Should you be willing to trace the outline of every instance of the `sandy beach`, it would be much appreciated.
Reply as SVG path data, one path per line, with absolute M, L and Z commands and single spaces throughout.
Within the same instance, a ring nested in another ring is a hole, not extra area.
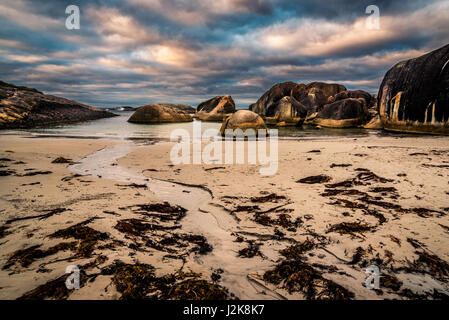
M 306 140 L 302 141 L 280 140 L 278 171 L 274 176 L 260 176 L 258 165 L 172 165 L 170 159 L 171 142 L 145 143 L 100 139 L 34 138 L 4 134 L 0 138 L 1 177 L 0 192 L 0 299 L 30 298 L 47 299 L 114 299 L 145 296 L 160 299 L 193 299 L 203 297 L 253 299 L 436 299 L 449 292 L 449 250 L 446 244 L 449 236 L 449 154 L 447 137 L 380 136 L 359 138 Z M 74 264 L 81 269 L 81 287 L 77 291 L 65 288 L 66 267 Z M 366 267 L 376 265 L 381 272 L 380 289 L 372 290 L 365 287 Z M 51 163 L 58 157 L 69 159 L 74 163 Z M 137 285 L 148 277 L 152 279 L 147 286 Z

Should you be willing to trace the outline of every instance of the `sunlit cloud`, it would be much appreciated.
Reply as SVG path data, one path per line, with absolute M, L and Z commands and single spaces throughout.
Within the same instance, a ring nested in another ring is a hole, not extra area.
M 361 17 L 352 22 L 328 21 L 323 19 L 293 18 L 281 23 L 251 31 L 244 35 L 237 35 L 236 40 L 239 44 L 268 50 L 301 56 L 329 56 L 341 53 L 351 54 L 351 50 L 365 48 L 403 40 L 417 35 L 431 33 L 445 41 L 449 41 L 449 34 L 442 30 L 449 30 L 449 18 L 441 13 L 449 11 L 449 2 L 437 2 L 410 14 L 391 16 L 382 16 L 380 22 L 381 26 L 379 30 L 368 30 L 366 26 L 366 17 Z
M 46 57 L 34 55 L 14 55 L 8 54 L 3 56 L 9 60 L 21 62 L 26 63 L 34 63 L 41 62 L 47 60 Z
M 98 28 L 98 32 L 102 34 L 106 42 L 112 45 L 116 44 L 123 45 L 131 44 L 138 45 L 161 42 L 161 37 L 157 31 L 145 27 L 139 23 L 131 16 L 122 14 L 118 9 L 112 8 L 107 8 L 103 7 L 99 8 L 90 7 L 87 12 L 88 16 Z

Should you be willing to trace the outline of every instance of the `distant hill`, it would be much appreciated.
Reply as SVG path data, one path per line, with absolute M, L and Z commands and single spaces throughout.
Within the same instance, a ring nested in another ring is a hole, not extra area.
M 116 116 L 108 111 L 95 108 L 74 101 L 59 97 L 45 94 L 35 89 L 11 84 L 0 81 L 0 129 L 29 128 L 33 127 L 82 121 L 99 119 Z

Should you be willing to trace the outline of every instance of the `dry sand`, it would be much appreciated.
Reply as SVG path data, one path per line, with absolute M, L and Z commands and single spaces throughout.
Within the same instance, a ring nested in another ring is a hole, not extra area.
M 66 164 L 51 164 L 52 160 L 60 156 L 77 161 L 104 148 L 111 148 L 126 142 L 80 139 L 35 139 L 1 135 L 0 140 L 0 157 L 13 160 L 2 160 L 0 170 L 15 170 L 10 176 L 0 176 L 0 298 L 15 299 L 40 286 L 65 275 L 67 265 L 87 266 L 83 269 L 89 280 L 79 289 L 60 295 L 49 293 L 45 298 L 94 299 L 117 299 L 123 295 L 123 289 L 117 288 L 117 275 L 102 271 L 118 260 L 131 264 L 141 263 L 154 266 L 157 277 L 182 272 L 200 273 L 192 278 L 211 281 L 211 276 L 222 275 L 218 283 L 240 298 L 278 298 L 299 299 L 310 298 L 401 299 L 416 298 L 423 299 L 440 298 L 439 293 L 449 293 L 449 201 L 449 139 L 445 137 L 375 137 L 350 139 L 279 142 L 279 170 L 274 176 L 261 176 L 257 165 L 172 165 L 169 156 L 173 143 L 162 142 L 155 145 L 143 145 L 131 148 L 130 153 L 118 160 L 117 167 L 148 180 L 149 190 L 96 176 L 76 177 L 68 181 L 60 180 L 74 174 Z M 116 226 L 122 220 L 133 218 L 165 226 L 167 222 L 132 207 L 138 204 L 160 203 L 168 198 L 174 204 L 185 203 L 190 210 L 182 220 L 167 223 L 180 229 L 166 229 L 133 235 Z M 83 256 L 78 255 L 81 239 L 48 237 L 52 233 L 95 217 L 100 218 L 84 224 L 94 230 L 107 233 L 107 238 L 94 242 L 93 251 Z M 183 183 L 175 189 L 186 196 L 160 196 L 158 186 L 152 187 L 152 178 Z M 382 273 L 380 291 L 365 288 L 366 266 L 377 265 Z M 201 241 L 166 241 L 173 234 L 201 234 L 213 248 L 213 252 L 200 252 Z M 22 250 L 35 245 L 48 254 L 33 254 L 31 262 L 26 264 Z M 59 208 L 66 210 L 43 219 L 36 218 L 7 222 L 11 219 L 44 214 Z M 55 245 L 75 241 L 78 247 L 49 253 L 45 251 Z M 323 176 L 312 184 L 297 182 L 305 177 Z M 53 173 L 31 176 L 19 176 L 34 171 L 49 171 Z M 205 190 L 210 190 L 214 198 L 203 200 Z M 344 185 L 330 186 L 346 180 Z M 289 254 L 280 250 L 290 247 Z

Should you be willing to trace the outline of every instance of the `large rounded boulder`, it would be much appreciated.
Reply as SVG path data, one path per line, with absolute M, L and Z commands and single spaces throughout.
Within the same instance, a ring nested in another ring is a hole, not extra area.
M 290 82 L 279 83 L 275 85 L 263 94 L 258 100 L 253 107 L 251 111 L 258 113 L 259 115 L 266 116 L 267 110 L 271 109 L 273 105 L 277 104 L 279 100 L 286 96 L 291 96 L 292 91 L 300 91 L 305 89 L 305 86 L 289 81 Z
M 236 130 L 237 129 L 241 129 L 244 131 L 248 129 L 252 129 L 256 131 L 260 129 L 267 129 L 263 119 L 257 114 L 249 110 L 239 110 L 231 115 L 230 115 L 224 120 L 220 129 L 220 134 L 224 135 L 226 129 Z
M 332 83 L 317 82 L 313 82 L 306 85 L 307 90 L 309 90 L 313 88 L 320 90 L 325 96 L 330 97 L 347 90 L 346 87 L 340 84 Z
M 369 108 L 374 105 L 375 101 L 374 97 L 369 93 L 363 90 L 346 90 L 348 91 L 343 91 L 331 97 L 329 102 L 333 102 L 350 98 L 359 99 L 363 99 L 365 102 L 367 107 Z
M 175 104 L 165 103 L 161 103 L 160 105 L 168 107 L 172 107 L 173 108 L 178 109 L 185 112 L 190 114 L 194 114 L 196 111 L 196 109 L 189 105 L 183 104 Z
M 297 126 L 302 125 L 308 113 L 307 108 L 295 99 L 289 96 L 285 96 L 276 103 L 271 105 L 269 109 L 266 111 L 265 118 L 268 124 L 274 124 L 278 126 Z
M 420 57 L 398 63 L 387 72 L 380 87 L 378 97 L 379 114 L 385 130 L 407 132 L 445 134 L 449 134 L 449 44 L 441 48 Z
M 231 96 L 218 96 L 208 100 L 199 104 L 197 108 L 196 117 L 203 121 L 221 121 L 226 118 L 226 116 L 235 112 L 235 104 Z
M 328 103 L 328 101 L 329 97 L 324 94 L 320 89 L 316 88 L 310 88 L 300 97 L 296 96 L 295 98 L 307 109 L 307 115 L 310 115 L 317 112 L 321 107 Z
M 149 105 L 143 106 L 136 110 L 133 114 L 129 119 L 128 122 L 135 123 L 149 124 L 164 123 L 187 122 L 193 121 L 192 117 L 188 112 L 176 107 L 165 104 L 151 104 Z
M 365 102 L 361 99 L 347 98 L 349 99 L 340 100 L 326 105 L 317 113 L 316 117 L 313 121 L 314 124 L 326 127 L 340 128 L 355 127 L 359 126 L 366 122 L 369 118 L 369 114 Z

